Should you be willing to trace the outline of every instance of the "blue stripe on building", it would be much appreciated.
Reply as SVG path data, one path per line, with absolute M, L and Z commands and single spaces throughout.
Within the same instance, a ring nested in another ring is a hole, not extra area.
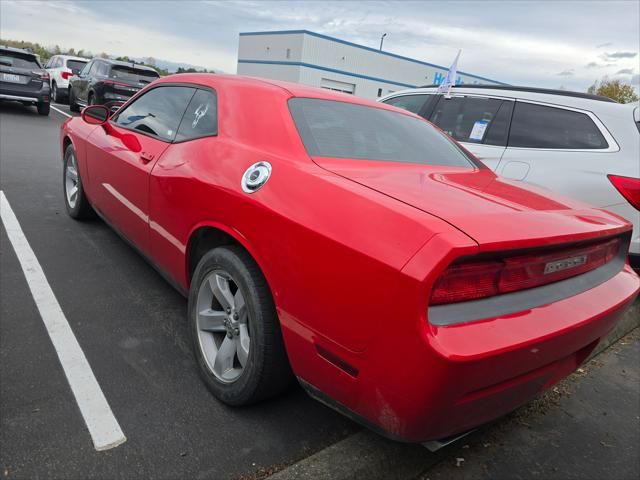
M 266 31 L 252 32 L 240 32 L 240 36 L 274 35 L 289 34 L 306 34 L 334 42 L 370 51 L 376 53 L 423 65 L 448 71 L 448 67 L 422 61 L 384 51 L 347 41 L 303 29 L 301 30 Z M 508 84 L 462 71 L 458 71 L 457 73 L 481 80 L 493 82 L 502 85 L 508 85 Z M 358 76 L 362 78 L 374 79 L 375 78 L 354 74 L 348 75 Z M 385 82 L 403 86 L 407 85 L 394 82 L 385 81 Z M 247 61 L 246 63 L 256 63 Z M 340 73 L 338 70 L 334 72 Z M 385 80 L 375 79 L 379 81 Z M 325 67 L 319 67 L 322 69 Z
M 385 79 L 360 74 L 337 69 L 330 68 L 303 62 L 291 61 L 276 61 L 239 59 L 237 63 L 254 64 L 283 65 L 294 66 L 299 66 L 324 71 L 350 76 L 390 84 L 407 88 L 416 88 L 419 86 L 415 85 L 407 84 Z

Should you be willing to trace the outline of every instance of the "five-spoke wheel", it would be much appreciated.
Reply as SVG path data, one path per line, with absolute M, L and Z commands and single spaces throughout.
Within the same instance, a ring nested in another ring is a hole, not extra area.
M 197 305 L 198 340 L 207 364 L 215 376 L 222 381 L 227 382 L 234 381 L 241 375 L 249 357 L 250 345 L 250 337 L 248 321 L 248 313 L 243 293 L 236 282 L 229 273 L 222 270 L 215 270 L 209 274 L 201 284 L 198 294 Z
M 287 386 L 292 377 L 272 296 L 268 285 L 260 269 L 248 252 L 238 245 L 227 245 L 211 249 L 201 257 L 192 277 L 189 298 L 189 318 L 195 354 L 203 380 L 217 398 L 230 405 L 242 405 L 255 402 L 278 393 Z

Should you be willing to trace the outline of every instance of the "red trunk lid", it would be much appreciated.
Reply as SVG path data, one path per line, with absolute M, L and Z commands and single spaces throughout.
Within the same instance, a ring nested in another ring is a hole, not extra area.
M 438 217 L 454 226 L 475 240 L 482 250 L 513 249 L 578 241 L 616 234 L 629 229 L 628 223 L 619 217 L 571 199 L 564 198 L 529 185 L 497 177 L 491 170 L 373 161 L 315 157 L 314 161 L 323 168 Z

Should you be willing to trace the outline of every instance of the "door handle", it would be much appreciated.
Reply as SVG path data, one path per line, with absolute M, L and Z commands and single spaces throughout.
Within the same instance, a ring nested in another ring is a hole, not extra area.
M 153 160 L 154 158 L 154 154 L 146 152 L 141 152 L 140 154 L 140 158 L 143 163 L 147 163 Z

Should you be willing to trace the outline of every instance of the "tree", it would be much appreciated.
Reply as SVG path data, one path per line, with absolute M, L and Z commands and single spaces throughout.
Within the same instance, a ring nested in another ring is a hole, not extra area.
M 599 82 L 597 81 L 587 89 L 587 93 L 604 96 L 612 99 L 620 103 L 628 103 L 640 100 L 640 97 L 635 92 L 633 87 L 629 84 L 625 83 L 620 80 L 610 80 L 606 77 Z
M 109 57 L 109 55 L 105 52 L 101 52 L 103 53 L 100 53 L 99 57 L 104 59 L 108 59 Z

